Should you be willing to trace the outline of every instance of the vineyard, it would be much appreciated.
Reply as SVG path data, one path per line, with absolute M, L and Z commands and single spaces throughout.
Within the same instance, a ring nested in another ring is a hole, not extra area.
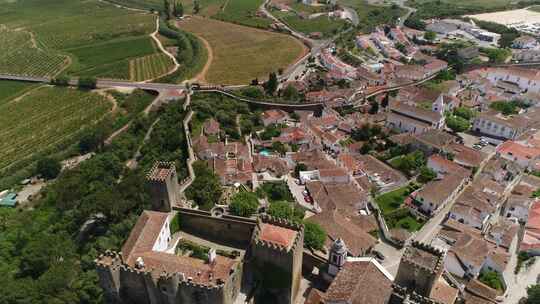
M 134 81 L 140 81 L 157 78 L 165 74 L 169 71 L 174 67 L 174 63 L 169 57 L 164 54 L 155 54 L 131 60 L 129 64 L 130 75 L 130 79 Z
M 53 51 L 46 51 L 37 47 L 33 42 L 31 34 L 25 31 L 15 31 L 4 28 L 0 28 L 0 73 L 40 76 L 55 76 L 67 63 L 67 57 L 59 54 Z
M 129 60 L 153 54 L 158 52 L 149 36 L 155 29 L 155 16 L 151 14 L 117 7 L 111 4 L 95 0 L 74 1 L 70 0 L 20 0 L 3 2 L 0 6 L 0 14 L 4 28 L 0 28 L 0 72 L 38 76 L 53 76 L 70 63 L 66 73 L 75 76 L 94 76 L 108 78 L 129 79 Z M 6 29 L 25 29 L 15 31 Z
M 16 101 L 0 103 L 0 113 L 10 113 L 10 115 L 0 115 L 0 137 L 2 141 L 0 148 L 0 172 L 20 161 L 37 154 L 49 148 L 68 140 L 77 134 L 82 128 L 98 121 L 111 109 L 111 104 L 102 96 L 95 94 L 67 88 L 44 87 L 33 91 Z
M 5 102 L 18 96 L 35 87 L 36 87 L 36 84 L 22 82 L 16 81 L 12 81 L 0 80 L 0 106 Z
M 132 37 L 125 39 L 120 39 L 110 42 L 81 47 L 67 50 L 75 60 L 73 64 L 69 67 L 68 72 L 74 74 L 86 76 L 93 76 L 106 78 L 129 79 L 130 75 L 129 71 L 130 59 L 146 56 L 150 54 L 157 54 L 153 41 L 147 36 L 141 36 L 137 37 Z

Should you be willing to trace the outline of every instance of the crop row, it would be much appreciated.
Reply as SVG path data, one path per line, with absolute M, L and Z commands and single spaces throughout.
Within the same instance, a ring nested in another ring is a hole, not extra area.
M 97 121 L 112 107 L 105 98 L 96 94 L 65 88 L 53 88 L 45 87 L 30 93 L 17 102 L 5 103 L 0 106 L 0 112 L 12 114 L 0 116 L 0 136 L 3 140 L 3 144 L 0 148 L 0 170 L 19 160 L 26 158 L 68 138 L 75 135 L 81 128 Z
M 152 79 L 156 78 L 165 74 L 172 69 L 173 65 L 172 61 L 169 57 L 164 54 L 160 53 L 155 54 L 131 60 L 130 63 L 130 68 L 131 80 L 136 81 L 140 81 Z

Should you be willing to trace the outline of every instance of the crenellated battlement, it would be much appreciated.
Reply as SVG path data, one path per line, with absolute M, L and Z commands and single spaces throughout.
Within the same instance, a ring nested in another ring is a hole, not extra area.
M 164 182 L 174 174 L 175 174 L 176 170 L 175 165 L 173 162 L 167 162 L 157 161 L 153 166 L 149 172 L 148 172 L 146 177 L 148 181 L 155 182 Z
M 439 302 L 432 299 L 428 297 L 425 297 L 417 293 L 413 290 L 412 291 L 406 288 L 400 286 L 396 284 L 392 285 L 394 295 L 396 295 L 403 299 L 404 299 L 403 303 L 426 304 L 443 304 Z
M 401 260 L 401 263 L 420 269 L 430 274 L 438 274 L 444 270 L 444 260 L 445 252 L 437 249 L 427 244 L 415 241 L 413 241 L 409 247 L 405 251 Z M 420 263 L 419 260 L 425 260 L 426 258 L 421 257 L 419 258 L 416 256 L 418 251 L 427 253 L 433 256 L 432 259 L 435 259 L 434 265 L 428 265 Z
M 298 248 L 303 248 L 303 241 L 304 225 L 296 223 L 281 218 L 277 218 L 267 215 L 260 215 L 258 223 L 254 230 L 253 235 L 253 241 L 256 245 L 261 246 L 277 251 L 285 253 L 289 252 L 294 251 Z M 262 223 L 268 224 L 297 231 L 297 233 L 292 244 L 290 248 L 279 244 L 261 239 L 260 236 L 261 231 L 260 226 L 261 222 Z

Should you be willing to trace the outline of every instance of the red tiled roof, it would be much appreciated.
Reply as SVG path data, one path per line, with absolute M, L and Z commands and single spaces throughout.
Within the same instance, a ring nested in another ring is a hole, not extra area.
M 273 243 L 287 248 L 292 245 L 296 236 L 297 232 L 293 230 L 265 223 L 261 223 L 261 231 L 259 237 L 261 240 Z

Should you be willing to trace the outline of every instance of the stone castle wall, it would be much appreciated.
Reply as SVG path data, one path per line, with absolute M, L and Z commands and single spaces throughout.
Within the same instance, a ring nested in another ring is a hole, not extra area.
M 176 209 L 180 218 L 180 222 L 182 230 L 197 236 L 219 243 L 244 249 L 248 247 L 251 240 L 252 232 L 256 224 L 255 220 L 231 216 L 215 217 L 209 212 L 204 211 L 180 208 Z

